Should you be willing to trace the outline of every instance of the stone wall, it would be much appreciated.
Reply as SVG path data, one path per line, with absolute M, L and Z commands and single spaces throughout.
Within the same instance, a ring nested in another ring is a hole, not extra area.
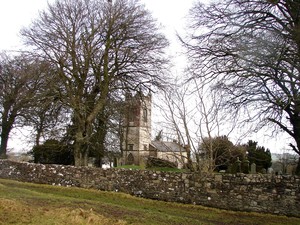
M 80 167 L 78 168 L 71 166 L 34 164 L 14 162 L 6 160 L 0 160 L 0 178 L 11 179 L 29 182 L 66 186 L 74 186 L 86 188 L 91 188 L 108 191 L 118 191 L 142 197 L 153 199 L 176 202 L 195 204 L 230 210 L 262 212 L 300 217 L 300 176 L 283 176 L 252 174 L 216 174 L 210 175 L 191 173 L 172 173 L 141 170 L 111 169 L 105 169 L 86 167 Z

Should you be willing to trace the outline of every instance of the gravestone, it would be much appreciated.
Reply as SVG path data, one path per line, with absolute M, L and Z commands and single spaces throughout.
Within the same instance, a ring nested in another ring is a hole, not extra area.
M 274 174 L 274 172 L 273 168 L 269 167 L 271 168 L 268 168 L 267 173 L 270 174 Z
M 240 162 L 239 157 L 237 157 L 236 166 L 237 164 L 237 171 L 235 172 L 240 173 L 241 171 L 241 160 Z
M 256 165 L 257 164 L 253 163 L 252 162 L 251 167 L 250 173 L 252 174 L 256 174 Z
M 249 172 L 249 163 L 250 163 L 248 159 L 246 158 L 242 163 L 242 172 L 248 174 Z

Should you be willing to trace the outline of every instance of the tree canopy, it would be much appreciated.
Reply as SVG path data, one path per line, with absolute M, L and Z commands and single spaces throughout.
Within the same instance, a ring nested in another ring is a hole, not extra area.
M 156 22 L 151 15 L 138 1 L 124 0 L 109 1 L 105 0 L 60 0 L 49 6 L 47 10 L 43 11 L 30 27 L 23 29 L 22 34 L 27 44 L 34 49 L 33 54 L 48 61 L 55 67 L 62 85 L 58 91 L 60 100 L 71 112 L 73 127 L 74 149 L 75 165 L 86 165 L 94 129 L 94 123 L 99 114 L 103 114 L 108 105 L 109 99 L 122 96 L 126 91 L 131 90 L 141 91 L 150 90 L 154 87 L 162 86 L 165 80 L 162 75 L 167 61 L 164 55 L 164 48 L 169 44 L 164 36 L 160 33 Z
M 49 164 L 60 164 L 67 165 L 74 164 L 74 160 L 72 148 L 64 143 L 56 140 L 54 139 L 50 139 L 45 141 L 42 145 L 34 146 L 31 152 L 34 158 L 34 162 L 36 163 Z
M 41 99 L 42 94 L 46 88 L 47 84 L 47 77 L 49 74 L 49 64 L 43 61 L 23 55 L 14 56 L 10 57 L 4 53 L 0 55 L 0 114 L 1 118 L 0 123 L 1 138 L 0 149 L 0 158 L 6 158 L 8 140 L 10 133 L 14 127 L 23 126 L 31 120 L 30 109 L 35 107 Z
M 245 149 L 240 146 L 237 146 L 232 143 L 226 136 L 216 136 L 218 137 L 208 138 L 203 138 L 203 139 L 199 146 L 202 157 L 202 158 L 207 159 L 212 161 L 212 166 L 214 170 L 224 170 L 228 169 L 229 166 L 233 164 L 239 159 L 239 160 L 243 160 L 245 157 Z
M 260 146 L 258 146 L 258 143 L 254 141 L 250 140 L 249 140 L 247 144 L 245 145 L 247 153 L 248 153 L 248 159 L 250 163 L 250 164 L 255 163 L 257 167 L 257 171 L 260 172 L 264 169 L 267 170 L 272 164 L 272 159 L 271 154 L 269 149 L 265 149 L 264 147 Z
M 300 155 L 300 31 L 300 2 L 295 0 L 280 0 L 276 1 L 256 0 L 226 0 L 224 1 L 214 1 L 208 5 L 196 3 L 191 11 L 190 34 L 187 39 L 183 42 L 187 49 L 190 64 L 189 68 L 192 76 L 204 82 L 211 82 L 214 89 L 222 96 L 224 107 L 235 116 L 239 114 L 248 122 L 259 122 L 259 127 L 269 124 L 280 129 L 291 136 L 293 140 L 290 145 L 294 151 Z

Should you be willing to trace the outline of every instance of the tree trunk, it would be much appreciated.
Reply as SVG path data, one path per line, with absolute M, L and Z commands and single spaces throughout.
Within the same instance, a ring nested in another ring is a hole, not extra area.
M 35 145 L 38 146 L 40 145 L 40 140 L 42 133 L 42 129 L 39 129 L 38 127 L 35 140 Z
M 296 173 L 295 171 L 296 175 L 300 175 L 300 158 L 299 156 L 298 163 L 296 169 Z
M 9 136 L 9 134 L 12 128 L 14 121 L 15 117 L 11 115 L 9 118 L 8 114 L 8 110 L 5 110 L 2 117 L 2 126 L 1 135 L 0 152 L 0 158 L 2 159 L 6 159 L 7 157 L 7 147 Z
M 2 129 L 1 137 L 0 150 L 0 158 L 2 159 L 6 159 L 7 157 L 7 147 L 8 141 L 10 130 L 7 126 L 3 126 Z
M 7 157 L 7 147 L 8 139 L 8 135 L 2 135 L 1 133 L 1 138 L 0 153 L 0 159 L 6 159 Z
M 85 149 L 84 145 L 78 142 L 77 141 L 74 145 L 74 162 L 75 166 L 79 167 L 82 166 L 87 166 L 88 164 L 88 153 L 87 149 Z
M 291 122 L 293 126 L 293 131 L 294 137 L 293 137 L 296 143 L 296 146 L 292 146 L 293 150 L 300 156 L 300 122 L 298 114 L 294 116 L 291 120 Z
M 90 134 L 90 133 L 86 131 L 82 131 L 87 130 L 86 126 L 83 130 L 82 129 L 81 131 L 80 125 L 78 129 L 75 136 L 74 151 L 74 162 L 75 166 L 87 166 L 88 164 L 88 149 L 89 151 L 88 146 L 87 140 L 89 140 Z
M 38 146 L 40 145 L 40 140 L 42 136 L 42 134 L 44 130 L 44 125 L 45 117 L 40 115 L 39 118 L 39 122 L 36 126 L 36 132 L 35 145 Z
M 78 167 L 81 166 L 82 163 L 81 160 L 80 145 L 77 141 L 74 145 L 74 165 Z

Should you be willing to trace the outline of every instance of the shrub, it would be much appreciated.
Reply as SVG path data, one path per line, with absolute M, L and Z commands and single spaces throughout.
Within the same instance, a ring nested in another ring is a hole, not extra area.
M 69 147 L 56 140 L 52 139 L 48 139 L 44 144 L 36 146 L 34 146 L 31 152 L 34 158 L 34 162 L 36 163 L 49 164 L 57 164 L 70 165 L 74 164 L 74 160 L 72 148 Z
M 146 168 L 165 167 L 163 168 L 177 168 L 177 165 L 174 163 L 167 160 L 162 159 L 153 157 L 149 157 L 147 160 L 146 164 Z

